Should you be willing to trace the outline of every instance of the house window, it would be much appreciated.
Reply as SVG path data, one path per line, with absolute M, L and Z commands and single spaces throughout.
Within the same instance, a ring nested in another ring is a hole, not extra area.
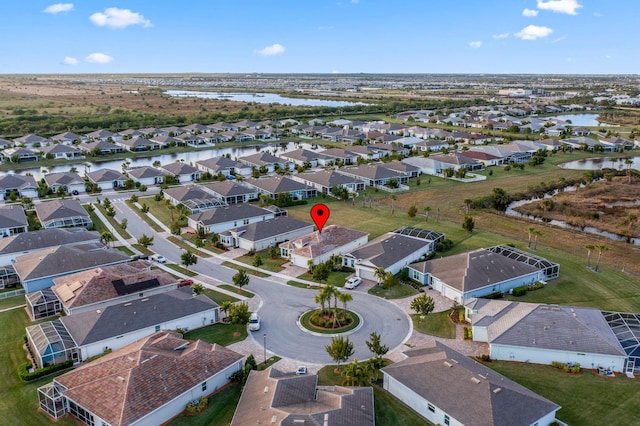
M 155 331 L 157 332 L 160 331 L 160 325 L 156 325 L 155 327 Z
M 244 225 L 248 225 L 249 223 L 249 219 L 244 219 L 243 222 Z
M 201 384 L 201 388 L 202 392 L 205 392 L 207 389 L 207 383 L 206 381 Z
M 445 415 L 444 418 L 444 424 L 446 425 L 450 425 L 450 417 L 447 415 Z
M 428 410 L 431 412 L 435 413 L 435 407 L 431 404 L 429 402 L 428 406 Z

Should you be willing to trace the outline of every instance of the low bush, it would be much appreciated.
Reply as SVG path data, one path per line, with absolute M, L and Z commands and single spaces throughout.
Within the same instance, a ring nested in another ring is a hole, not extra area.
M 525 296 L 523 295 L 525 295 L 527 291 L 527 287 L 525 286 L 518 286 L 520 287 L 516 287 L 511 290 L 511 294 L 515 297 Z
M 207 407 L 208 403 L 208 398 L 204 397 L 201 397 L 201 398 L 192 402 L 189 402 L 186 407 L 186 412 L 190 414 L 193 414 L 198 413 L 202 411 Z
M 33 365 L 29 362 L 23 364 L 18 367 L 18 374 L 20 378 L 24 381 L 30 381 L 35 380 L 53 373 L 69 368 L 73 366 L 73 360 L 68 360 L 61 363 L 34 370 L 32 373 L 28 371 Z
M 488 299 L 499 299 L 503 298 L 504 294 L 501 292 L 496 292 L 489 295 L 483 297 L 483 298 Z

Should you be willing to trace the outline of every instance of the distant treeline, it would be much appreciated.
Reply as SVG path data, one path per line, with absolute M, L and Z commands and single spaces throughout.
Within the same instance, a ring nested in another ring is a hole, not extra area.
M 87 113 L 70 116 L 55 113 L 35 114 L 33 110 L 16 110 L 13 115 L 0 118 L 0 135 L 6 138 L 19 137 L 29 133 L 34 133 L 44 137 L 51 136 L 66 131 L 82 134 L 99 129 L 105 129 L 116 132 L 132 128 L 183 126 L 195 123 L 208 124 L 222 121 L 234 122 L 246 119 L 255 121 L 270 120 L 278 120 L 288 118 L 298 119 L 302 121 L 317 117 L 339 117 L 344 115 L 381 113 L 392 114 L 408 110 L 429 109 L 439 110 L 475 106 L 488 105 L 487 101 L 479 99 L 456 100 L 452 99 L 438 100 L 429 99 L 425 100 L 416 99 L 403 101 L 395 100 L 377 104 L 336 107 L 296 107 L 279 105 L 271 106 L 259 111 L 242 110 L 235 112 L 223 113 L 206 111 L 184 115 L 175 115 L 126 110 L 119 108 L 99 107 L 96 113 Z

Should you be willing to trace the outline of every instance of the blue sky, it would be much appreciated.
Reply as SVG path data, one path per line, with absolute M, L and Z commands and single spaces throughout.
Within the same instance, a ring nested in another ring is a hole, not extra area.
M 640 51 L 637 32 L 638 0 L 346 0 L 148 0 L 55 2 L 38 0 L 6 1 L 0 3 L 4 34 L 0 41 L 0 73 L 296 73 L 530 73 L 619 74 L 640 72 Z

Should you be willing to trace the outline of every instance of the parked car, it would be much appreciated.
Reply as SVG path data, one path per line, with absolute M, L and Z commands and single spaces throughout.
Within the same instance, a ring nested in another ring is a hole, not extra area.
M 157 254 L 152 256 L 151 255 L 151 260 L 152 260 L 159 263 L 166 263 L 167 259 L 162 255 Z
M 308 372 L 307 367 L 305 366 L 299 366 L 296 371 L 296 375 L 306 375 Z
M 358 277 L 350 277 L 346 282 L 344 286 L 345 289 L 355 289 L 362 281 L 362 279 Z
M 189 279 L 184 279 L 182 278 L 177 281 L 177 286 L 178 288 L 181 287 L 189 286 L 193 284 L 193 280 Z
M 252 331 L 256 331 L 260 330 L 260 319 L 257 313 L 256 314 L 255 312 L 251 314 L 249 322 L 249 330 Z

